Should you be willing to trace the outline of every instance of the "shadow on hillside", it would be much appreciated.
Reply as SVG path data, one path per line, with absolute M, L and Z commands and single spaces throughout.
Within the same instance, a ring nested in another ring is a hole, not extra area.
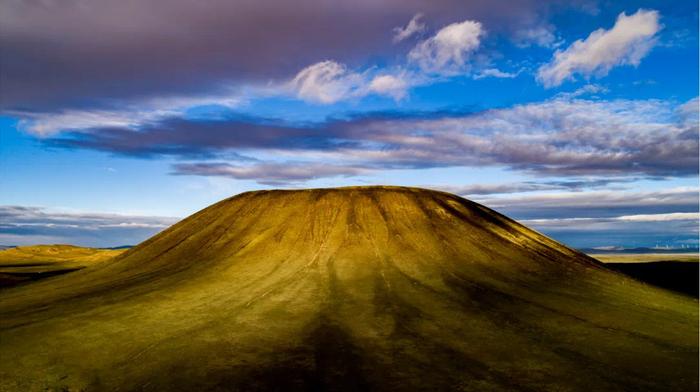
M 699 290 L 699 281 L 700 263 L 692 262 L 662 261 L 656 262 L 634 263 L 606 263 L 605 266 L 622 273 L 633 278 L 658 287 L 671 290 L 698 298 Z
M 5 271 L 0 268 L 0 289 L 12 287 L 29 283 L 43 279 L 76 271 L 82 268 L 63 268 L 61 269 L 54 269 L 52 270 L 35 272 L 35 271 L 28 272 L 18 271 Z

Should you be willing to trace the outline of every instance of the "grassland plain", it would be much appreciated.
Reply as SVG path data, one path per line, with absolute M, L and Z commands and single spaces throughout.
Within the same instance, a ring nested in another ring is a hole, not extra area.
M 640 263 L 663 262 L 675 262 L 696 263 L 700 262 L 700 256 L 696 253 L 643 253 L 641 254 L 588 254 L 592 257 L 604 263 Z
M 450 194 L 413 188 L 379 187 L 352 188 L 248 192 L 222 201 L 191 216 L 115 258 L 86 269 L 0 292 L 0 390 L 8 391 L 71 390 L 102 391 L 262 391 L 329 390 L 454 391 L 693 391 L 698 389 L 698 300 L 637 282 L 603 267 L 600 263 L 482 206 Z

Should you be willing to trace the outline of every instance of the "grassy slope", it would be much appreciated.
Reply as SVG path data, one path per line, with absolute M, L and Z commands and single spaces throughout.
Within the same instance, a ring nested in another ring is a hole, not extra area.
M 448 194 L 417 189 L 368 187 L 327 190 L 251 192 L 217 203 L 112 260 L 81 271 L 0 293 L 0 390 L 35 390 L 68 388 L 92 390 L 368 390 L 635 390 L 698 390 L 698 304 L 695 300 L 642 284 L 601 267 L 597 261 L 565 247 L 479 205 Z
M 25 246 L 12 248 L 0 251 L 0 287 L 10 286 L 28 281 L 39 279 L 81 269 L 120 255 L 125 250 L 115 250 L 88 248 L 69 245 L 37 245 L 35 246 Z

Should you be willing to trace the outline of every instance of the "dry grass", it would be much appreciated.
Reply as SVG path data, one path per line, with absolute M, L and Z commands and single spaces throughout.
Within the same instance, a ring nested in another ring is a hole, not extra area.
M 89 266 L 112 258 L 117 256 L 125 251 L 125 249 L 102 249 L 82 247 L 67 245 L 36 245 L 34 246 L 21 246 L 0 251 L 0 263 L 3 267 L 20 266 L 28 264 L 34 264 L 55 265 L 64 264 L 72 266 Z
M 597 261 L 528 229 L 484 207 L 449 194 L 411 188 L 363 187 L 320 190 L 251 192 L 227 199 L 194 215 L 114 259 L 77 272 L 0 292 L 0 390 L 142 390 L 146 391 L 301 390 L 456 390 L 471 391 L 526 390 L 598 391 L 619 390 L 671 391 L 698 390 L 698 303 L 693 299 L 639 283 L 604 268 Z
M 37 245 L 17 247 L 0 251 L 0 288 L 9 287 L 74 271 L 100 263 L 115 257 L 124 252 L 123 248 L 118 250 L 87 248 L 69 245 Z
M 699 258 L 698 254 L 690 253 L 685 254 L 681 253 L 649 253 L 645 254 L 590 254 L 590 256 L 604 263 L 638 263 L 661 262 L 667 261 L 674 262 L 699 262 Z

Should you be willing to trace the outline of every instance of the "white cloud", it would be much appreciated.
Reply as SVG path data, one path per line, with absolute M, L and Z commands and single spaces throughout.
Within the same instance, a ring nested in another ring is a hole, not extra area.
M 678 187 L 655 191 L 643 191 L 631 190 L 627 191 L 613 190 L 599 190 L 583 192 L 555 192 L 543 194 L 531 194 L 521 195 L 513 194 L 495 197 L 482 197 L 473 199 L 494 208 L 530 210 L 528 209 L 550 209 L 586 211 L 605 209 L 609 211 L 616 209 L 623 210 L 633 208 L 637 211 L 644 211 L 662 208 L 666 209 L 675 208 L 686 208 L 698 205 L 699 193 L 697 187 Z
M 63 130 L 72 130 L 87 129 L 99 127 L 126 127 L 135 126 L 144 121 L 158 117 L 158 115 L 152 112 L 146 112 L 123 110 L 69 110 L 59 113 L 43 113 L 29 114 L 25 115 L 19 123 L 19 129 L 40 137 L 47 137 L 55 134 Z
M 393 29 L 394 33 L 393 42 L 397 43 L 409 38 L 414 35 L 425 31 L 426 27 L 425 23 L 421 22 L 423 14 L 417 12 L 405 27 L 397 27 Z
M 480 72 L 474 76 L 474 79 L 479 79 L 491 77 L 498 78 L 515 78 L 519 73 L 513 73 L 505 72 L 495 68 L 489 68 Z
M 301 100 L 325 104 L 330 104 L 346 99 L 363 97 L 370 94 L 384 95 L 399 100 L 404 99 L 410 87 L 433 82 L 434 77 L 425 73 L 449 76 L 468 70 L 470 54 L 480 46 L 480 40 L 484 33 L 479 22 L 467 20 L 463 22 L 451 24 L 442 28 L 433 36 L 417 44 L 408 54 L 408 61 L 418 65 L 420 72 L 408 72 L 400 66 L 396 69 L 379 73 L 373 68 L 360 72 L 349 69 L 343 64 L 330 60 L 322 61 L 311 65 L 301 70 L 283 90 L 291 89 Z M 422 15 L 417 13 L 405 27 L 395 29 L 395 42 L 404 40 L 424 30 L 425 26 L 420 20 Z M 491 68 L 481 72 L 476 78 L 492 77 L 503 78 L 511 78 L 517 75 Z
M 62 131 L 71 130 L 84 130 L 94 128 L 119 127 L 135 127 L 170 116 L 180 116 L 189 108 L 204 105 L 216 105 L 229 108 L 239 107 L 245 101 L 239 92 L 230 91 L 219 96 L 181 97 L 162 97 L 143 100 L 118 108 L 113 108 L 82 110 L 66 110 L 59 112 L 32 112 L 8 111 L 7 114 L 20 117 L 19 128 L 38 137 L 49 137 Z
M 350 177 L 366 173 L 370 170 L 363 167 L 358 167 L 329 164 L 322 162 L 294 162 L 272 163 L 259 163 L 248 165 L 234 165 L 224 162 L 214 162 L 212 163 L 182 163 L 174 166 L 174 174 L 183 175 L 216 176 L 238 179 L 250 179 L 266 185 L 284 186 L 320 178 L 335 177 Z
M 678 104 L 671 101 L 645 100 L 590 100 L 558 98 L 542 102 L 517 105 L 512 107 L 454 116 L 387 118 L 371 118 L 328 125 L 329 132 L 339 131 L 339 137 L 345 140 L 349 137 L 362 144 L 362 148 L 345 147 L 323 151 L 309 150 L 316 158 L 356 164 L 369 164 L 379 167 L 472 166 L 501 166 L 529 173 L 551 176 L 679 176 L 697 175 L 698 157 L 697 123 L 687 123 L 678 112 Z M 293 148 L 288 154 L 298 157 L 305 152 Z
M 345 65 L 332 61 L 323 61 L 307 67 L 300 71 L 291 82 L 292 89 L 296 92 L 297 96 L 303 100 L 325 104 L 331 104 L 346 99 L 363 97 L 370 94 L 374 94 L 386 96 L 399 100 L 406 96 L 408 88 L 420 79 L 398 70 L 395 74 L 389 73 L 374 75 L 371 69 L 361 73 L 348 70 Z
M 409 60 L 417 64 L 423 71 L 432 73 L 449 75 L 464 71 L 468 64 L 469 57 L 480 45 L 481 39 L 484 34 L 481 23 L 475 21 L 467 20 L 460 23 L 454 23 L 444 27 L 433 36 L 417 44 L 408 55 Z
M 556 95 L 557 98 L 564 99 L 571 99 L 579 97 L 586 95 L 599 94 L 604 94 L 609 92 L 609 89 L 603 86 L 595 84 L 587 84 L 571 92 L 563 92 Z
M 542 219 L 531 219 L 519 220 L 519 222 L 552 235 L 560 236 L 565 233 L 583 232 L 599 233 L 604 234 L 604 238 L 614 238 L 622 234 L 626 236 L 636 236 L 649 243 L 654 238 L 663 242 L 670 241 L 674 243 L 683 243 L 682 237 L 697 237 L 698 229 L 698 213 L 660 213 L 656 214 L 633 215 L 629 216 L 595 217 L 552 218 Z M 566 209 L 562 209 L 560 213 L 566 213 Z
M 523 193 L 549 191 L 581 191 L 585 189 L 596 189 L 607 188 L 612 185 L 619 190 L 619 183 L 630 183 L 636 179 L 617 177 L 606 177 L 599 178 L 591 177 L 566 180 L 552 180 L 541 182 L 533 181 L 498 183 L 475 183 L 464 185 L 424 185 L 422 187 L 441 190 L 463 196 L 480 196 L 487 195 Z
M 659 12 L 652 10 L 644 10 L 640 9 L 635 14 L 628 16 L 624 12 L 619 15 L 614 26 L 610 30 L 600 29 L 593 32 L 584 40 L 577 40 L 565 50 L 557 50 L 551 62 L 542 66 L 538 71 L 537 80 L 546 87 L 556 87 L 566 80 L 573 79 L 577 73 L 587 77 L 595 76 L 600 77 L 605 76 L 614 66 L 627 65 L 637 66 L 650 50 L 656 42 L 655 34 L 662 28 L 659 22 Z
M 333 103 L 353 95 L 364 83 L 364 79 L 363 75 L 349 71 L 345 65 L 332 61 L 322 61 L 302 69 L 291 82 L 297 93 L 298 97 L 305 100 L 327 104 Z
M 98 246 L 133 245 L 138 243 L 175 223 L 179 218 L 156 216 L 128 215 L 109 213 L 83 212 L 27 206 L 10 206 L 2 205 L 0 209 L 0 214 L 3 218 L 0 228 L 0 244 L 23 245 L 42 243 L 67 243 L 86 246 Z
M 683 221 L 696 221 L 700 218 L 698 213 L 662 213 L 658 214 L 647 214 L 631 215 L 612 217 L 588 218 L 590 217 L 583 218 L 579 217 L 575 218 L 559 218 L 537 219 L 532 219 L 522 220 L 521 223 L 528 224 L 537 225 L 541 227 L 546 226 L 559 226 L 579 223 L 583 222 L 592 223 L 606 223 L 618 221 L 621 222 L 660 222 Z
M 700 101 L 698 97 L 696 97 L 681 105 L 679 107 L 677 111 L 683 123 L 693 126 L 697 127 L 698 122 L 700 122 Z
M 396 100 L 400 100 L 406 97 L 408 86 L 408 82 L 399 76 L 385 74 L 374 77 L 369 84 L 369 91 L 382 95 L 391 96 Z
M 616 218 L 617 220 L 635 222 L 649 222 L 666 221 L 689 220 L 698 220 L 700 214 L 696 213 L 665 213 L 663 214 L 649 214 L 631 215 L 621 216 Z

